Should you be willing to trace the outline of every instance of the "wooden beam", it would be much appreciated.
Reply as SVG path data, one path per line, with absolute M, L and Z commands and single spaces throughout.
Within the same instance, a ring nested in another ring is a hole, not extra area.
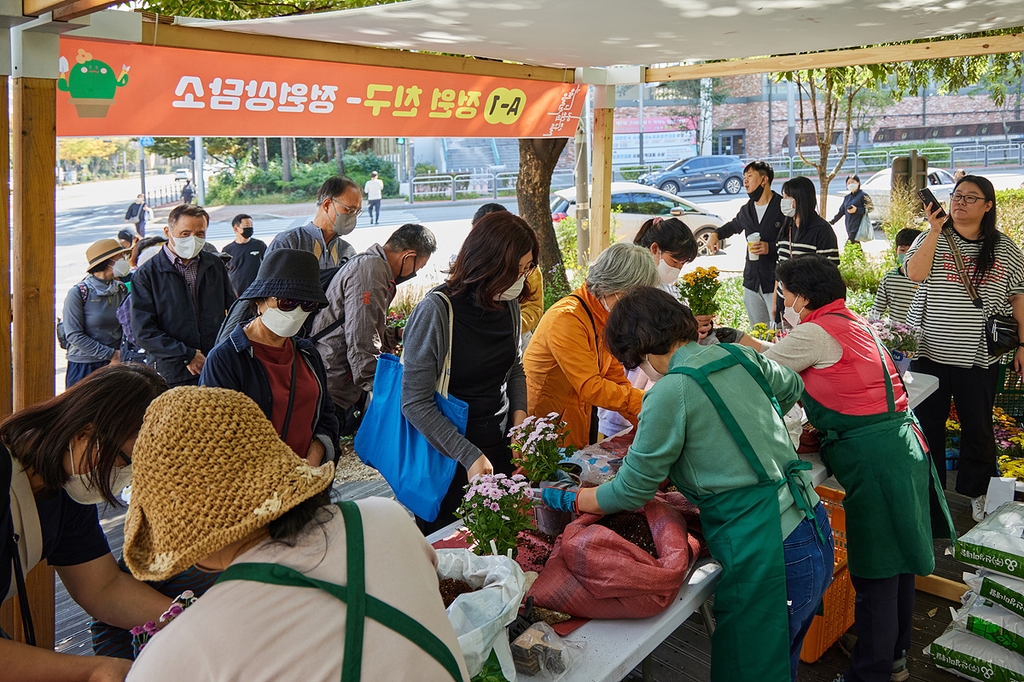
M 12 349 L 11 267 L 10 252 L 11 247 L 10 202 L 0 201 L 0 419 L 5 418 L 13 412 L 13 382 Z M 10 168 L 11 156 L 10 141 L 9 92 L 9 79 L 4 75 L 0 80 L 0 142 L 0 168 Z M 9 174 L 0 173 L 0 196 L 10 197 L 10 185 Z
M 53 19 L 56 21 L 68 21 L 94 13 L 116 5 L 120 4 L 120 0 L 75 0 L 75 1 L 58 10 L 54 11 Z
M 39 16 L 48 12 L 58 10 L 68 5 L 72 4 L 76 0 L 23 0 L 23 14 L 26 16 Z
M 592 191 L 590 211 L 590 258 L 591 262 L 610 245 L 611 221 L 610 189 L 612 174 L 612 146 L 614 127 L 614 108 L 595 108 L 593 114 L 592 142 L 593 146 L 592 163 Z
M 315 41 L 154 23 L 143 23 L 142 44 L 190 49 L 212 50 L 222 52 L 291 58 L 463 74 L 501 77 L 550 82 L 574 83 L 574 70 L 508 63 L 483 59 L 456 57 Z
M 860 48 L 781 56 L 745 59 L 680 66 L 646 69 L 646 82 L 658 82 L 753 74 L 784 72 L 794 70 L 848 66 L 1006 53 L 1024 51 L 1024 34 L 1007 35 L 898 45 Z
M 54 396 L 55 369 L 54 317 L 55 303 L 55 236 L 56 80 L 16 77 L 13 81 L 13 202 L 12 252 L 13 256 L 13 409 L 20 410 Z M 54 572 L 44 561 L 27 575 L 27 587 L 38 646 L 52 649 L 54 642 Z
M 955 602 L 959 602 L 963 594 L 969 589 L 966 584 L 945 578 L 933 574 L 926 576 L 917 576 L 915 580 L 915 585 L 916 589 L 932 595 L 941 597 Z

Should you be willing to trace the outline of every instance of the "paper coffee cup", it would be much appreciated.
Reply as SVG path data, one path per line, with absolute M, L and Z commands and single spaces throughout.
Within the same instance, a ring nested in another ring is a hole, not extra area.
M 761 237 L 759 233 L 755 232 L 750 234 L 747 236 L 748 248 L 748 256 L 751 261 L 756 261 L 759 259 L 759 255 L 751 252 L 750 249 L 751 245 L 761 242 Z

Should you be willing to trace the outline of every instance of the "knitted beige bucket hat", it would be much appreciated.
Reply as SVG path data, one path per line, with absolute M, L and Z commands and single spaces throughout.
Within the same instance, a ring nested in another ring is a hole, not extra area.
M 133 478 L 131 499 L 125 522 L 124 558 L 133 575 L 140 580 L 162 580 L 181 572 L 207 556 L 250 534 L 329 486 L 335 477 L 333 462 L 314 468 L 283 443 L 259 407 L 246 395 L 227 389 L 203 387 L 178 387 L 163 394 L 150 404 L 133 451 Z

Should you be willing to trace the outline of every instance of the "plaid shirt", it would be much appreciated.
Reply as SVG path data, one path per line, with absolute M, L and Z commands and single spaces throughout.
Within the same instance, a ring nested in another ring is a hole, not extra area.
M 199 261 L 198 256 L 186 261 L 182 259 L 169 249 L 165 244 L 162 250 L 185 281 L 191 294 L 191 299 L 194 311 L 198 308 L 198 302 L 196 297 L 197 289 L 197 280 Z

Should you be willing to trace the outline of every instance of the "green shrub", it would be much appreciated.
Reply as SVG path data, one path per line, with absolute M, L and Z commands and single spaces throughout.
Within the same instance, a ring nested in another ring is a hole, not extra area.
M 997 221 L 999 229 L 1010 237 L 1019 245 L 1024 244 L 1024 189 L 1016 189 L 1014 190 L 1001 190 L 996 192 Z
M 855 242 L 847 242 L 840 257 L 840 272 L 849 290 L 854 291 L 867 291 L 873 296 L 876 292 L 882 278 L 895 264 L 894 255 L 891 250 L 885 250 L 883 260 L 877 261 L 867 259 L 860 244 Z
M 853 312 L 866 317 L 874 303 L 875 299 L 875 292 L 865 291 L 848 291 L 846 302 L 849 309 Z
M 742 278 L 738 276 L 723 280 L 722 285 L 716 296 L 716 301 L 720 307 L 716 317 L 716 326 L 723 327 L 730 327 L 741 330 L 747 330 L 751 329 L 743 300 Z

